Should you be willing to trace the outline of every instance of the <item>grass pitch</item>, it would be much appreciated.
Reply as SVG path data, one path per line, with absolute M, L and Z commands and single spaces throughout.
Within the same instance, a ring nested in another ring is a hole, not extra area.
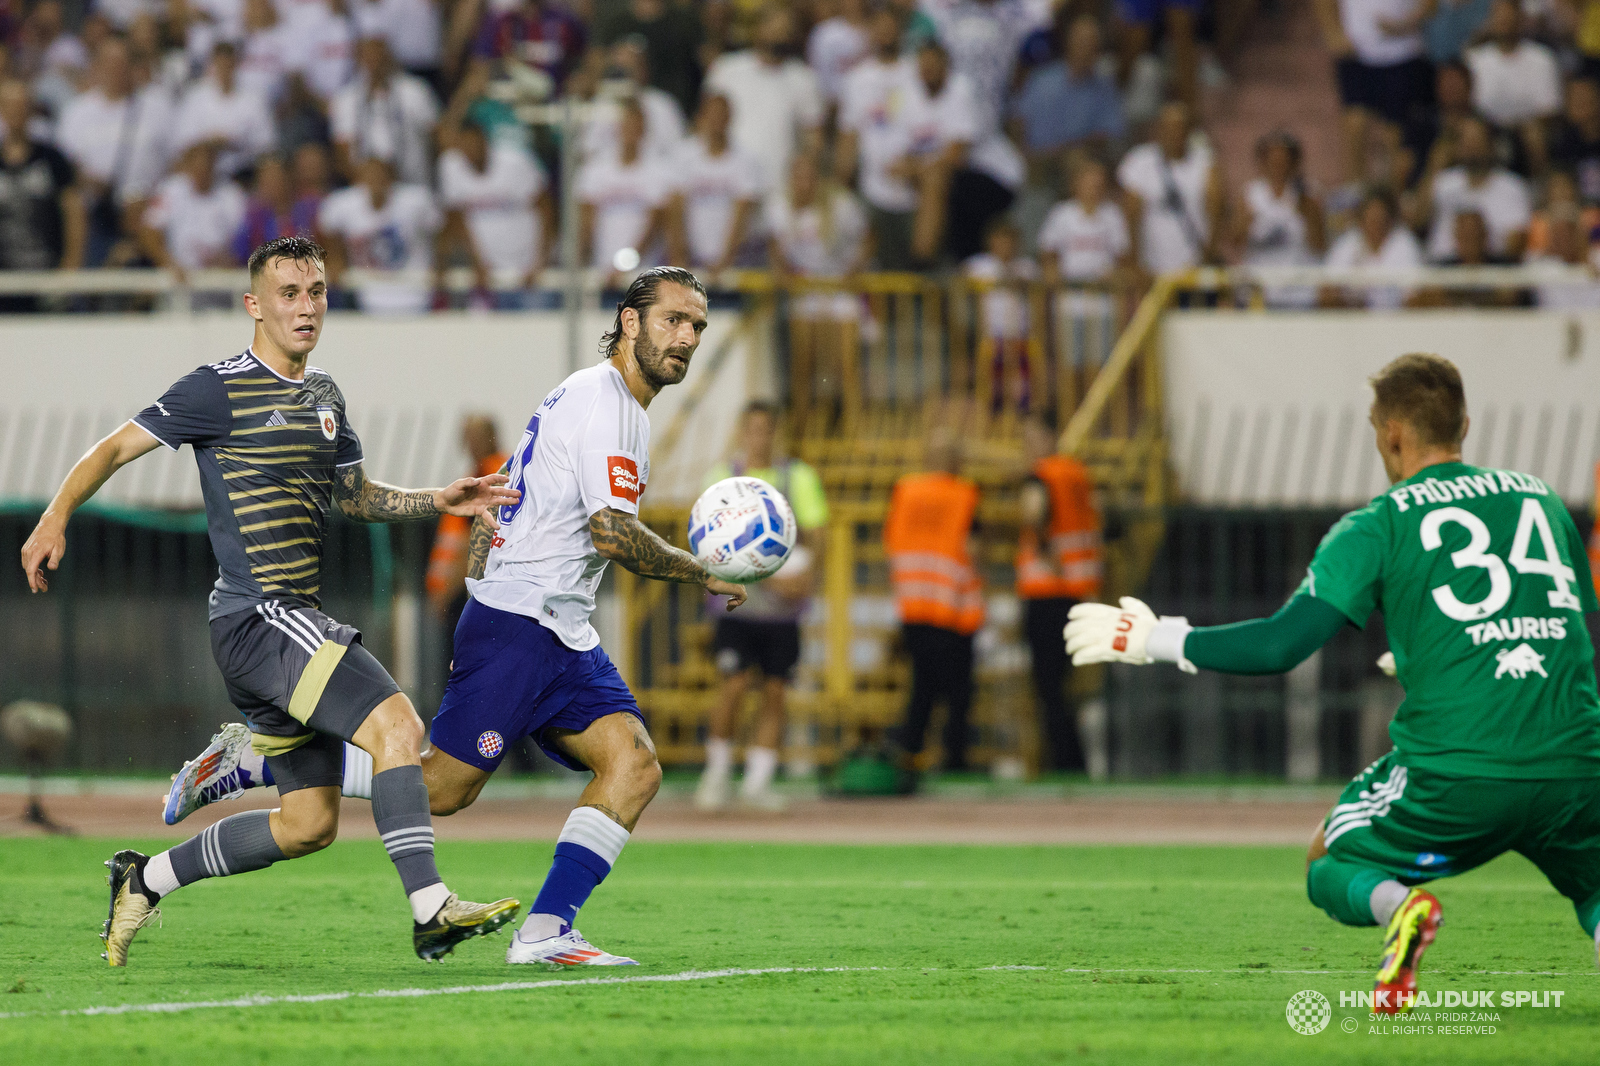
M 0 1063 L 473 1063 L 905 1063 L 1486 1062 L 1593 1063 L 1600 994 L 1593 952 L 1568 906 L 1524 860 L 1512 856 L 1441 887 L 1448 923 L 1426 960 L 1424 989 L 1563 992 L 1560 1008 L 1492 1008 L 1493 1020 L 1417 1020 L 1418 1033 L 1380 1032 L 1359 1009 L 1340 1007 L 1339 992 L 1370 989 L 1379 934 L 1336 926 L 1304 899 L 1301 852 L 1282 848 L 821 846 L 634 843 L 582 915 L 581 928 L 602 947 L 641 959 L 638 969 L 563 971 L 504 965 L 505 936 L 468 942 L 442 965 L 424 965 L 411 954 L 407 915 L 393 871 L 378 842 L 350 842 L 264 872 L 191 886 L 164 904 L 164 927 L 141 932 L 125 971 L 105 967 L 97 934 L 107 906 L 101 863 L 121 841 L 0 839 Z M 443 843 L 438 852 L 450 885 L 472 899 L 511 893 L 531 902 L 550 854 L 550 844 Z M 1285 1021 L 1286 1002 L 1304 988 L 1331 999 L 1332 1023 L 1318 1035 L 1300 1036 Z M 1439 1033 L 1445 1025 L 1493 1025 L 1493 1034 Z

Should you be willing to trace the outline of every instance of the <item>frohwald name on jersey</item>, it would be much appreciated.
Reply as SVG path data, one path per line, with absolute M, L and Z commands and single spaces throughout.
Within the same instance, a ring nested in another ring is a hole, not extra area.
M 1508 493 L 1520 492 L 1548 496 L 1552 490 L 1537 478 L 1513 471 L 1495 470 L 1476 474 L 1464 474 L 1454 478 L 1443 480 L 1431 477 L 1419 482 L 1403 485 L 1389 492 L 1399 511 L 1404 512 L 1414 506 L 1427 506 Z

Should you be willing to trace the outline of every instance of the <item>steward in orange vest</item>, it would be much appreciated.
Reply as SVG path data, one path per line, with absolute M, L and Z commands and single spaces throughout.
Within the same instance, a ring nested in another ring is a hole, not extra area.
M 1080 772 L 1086 768 L 1075 715 L 1067 699 L 1067 679 L 1071 668 L 1061 636 L 1070 610 L 1078 601 L 1099 599 L 1102 573 L 1101 518 L 1095 503 L 1093 483 L 1086 468 L 1072 457 L 1056 453 L 1057 436 L 1053 420 L 1048 415 L 1031 418 L 1024 424 L 1023 441 L 1030 472 L 1022 488 L 1022 528 L 1016 560 L 1017 594 L 1022 601 L 1024 629 L 1030 648 L 1032 679 L 1043 729 L 1045 769 Z
M 921 753 L 934 705 L 944 701 L 948 711 L 943 740 L 945 770 L 964 770 L 973 683 L 973 636 L 983 623 L 984 611 L 981 583 L 968 550 L 980 495 L 976 484 L 959 476 L 962 456 L 955 436 L 941 431 L 930 438 L 925 455 L 928 472 L 904 476 L 894 487 L 884 525 L 884 544 L 906 649 L 911 659 L 911 690 L 905 718 L 894 739 L 908 756 Z
M 453 633 L 468 596 L 464 582 L 467 572 L 471 519 L 445 514 L 438 523 L 425 577 L 425 588 L 429 605 L 435 616 L 442 620 L 447 653 L 453 654 Z M 473 463 L 472 476 L 484 477 L 499 472 L 508 457 L 499 451 L 496 428 L 492 419 L 484 415 L 469 415 L 463 420 L 462 441 Z

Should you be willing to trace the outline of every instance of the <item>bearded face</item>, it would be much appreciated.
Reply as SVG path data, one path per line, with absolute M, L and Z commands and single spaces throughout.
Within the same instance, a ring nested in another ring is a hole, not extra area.
M 686 375 L 695 346 L 675 342 L 665 348 L 660 347 L 652 336 L 651 308 L 646 314 L 646 318 L 633 346 L 634 355 L 644 380 L 655 390 L 680 383 Z

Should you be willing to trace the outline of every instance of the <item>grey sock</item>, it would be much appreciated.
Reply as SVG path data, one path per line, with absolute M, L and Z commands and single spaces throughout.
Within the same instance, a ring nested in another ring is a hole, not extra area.
M 172 869 L 181 887 L 203 878 L 229 876 L 264 868 L 286 857 L 273 838 L 270 827 L 270 811 L 258 810 L 234 815 L 219 821 L 171 851 Z
M 436 867 L 434 852 L 434 836 L 426 787 L 420 765 L 399 766 L 376 774 L 372 778 L 372 804 L 374 820 L 385 847 L 398 872 L 407 895 L 442 881 Z

